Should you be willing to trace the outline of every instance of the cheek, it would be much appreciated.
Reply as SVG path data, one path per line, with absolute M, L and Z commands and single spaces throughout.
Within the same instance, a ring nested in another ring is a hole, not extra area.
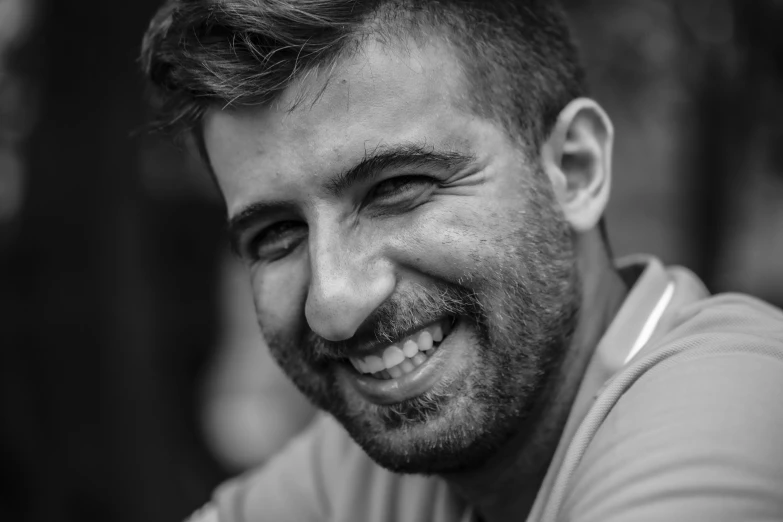
M 255 306 L 259 325 L 266 336 L 279 336 L 285 338 L 290 338 L 302 331 L 304 318 L 304 309 L 308 286 L 307 277 L 307 264 L 298 261 L 287 263 L 279 263 L 252 270 L 251 281 Z
M 503 237 L 506 233 L 508 219 L 504 219 L 496 212 L 482 212 L 465 204 L 445 207 L 429 213 L 418 221 L 415 226 L 407 229 L 395 246 L 406 264 L 423 273 L 449 282 L 469 287 L 481 284 L 482 276 L 497 266 L 499 259 L 505 257 Z

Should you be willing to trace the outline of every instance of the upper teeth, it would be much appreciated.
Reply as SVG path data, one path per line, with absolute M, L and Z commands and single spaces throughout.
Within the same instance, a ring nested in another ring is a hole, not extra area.
M 443 338 L 443 329 L 440 323 L 423 329 L 393 345 L 389 346 L 375 355 L 370 355 L 362 358 L 354 357 L 349 358 L 356 370 L 364 374 L 371 374 L 396 367 L 408 359 L 412 359 L 420 353 L 432 350 L 434 342 L 440 342 Z

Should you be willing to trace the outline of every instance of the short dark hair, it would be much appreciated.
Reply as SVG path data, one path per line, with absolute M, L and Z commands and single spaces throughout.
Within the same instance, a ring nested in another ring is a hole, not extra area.
M 178 131 L 198 131 L 206 110 L 213 106 L 238 107 L 273 103 L 287 86 L 304 74 L 334 65 L 339 59 L 357 51 L 366 37 L 392 38 L 425 36 L 434 30 L 454 48 L 467 78 L 471 109 L 500 121 L 507 130 L 535 149 L 548 136 L 561 110 L 573 99 L 586 94 L 585 76 L 559 3 L 553 0 L 169 0 L 152 20 L 142 45 L 142 65 L 150 84 L 157 111 L 156 128 Z

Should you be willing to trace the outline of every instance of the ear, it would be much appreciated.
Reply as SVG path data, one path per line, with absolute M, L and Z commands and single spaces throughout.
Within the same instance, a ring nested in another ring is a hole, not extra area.
M 611 182 L 611 160 L 614 135 L 613 124 L 599 104 L 592 99 L 580 98 L 568 104 L 560 114 L 551 134 L 541 149 L 542 166 L 552 183 L 556 197 L 568 222 L 576 232 L 585 232 L 595 227 L 603 215 L 609 198 Z

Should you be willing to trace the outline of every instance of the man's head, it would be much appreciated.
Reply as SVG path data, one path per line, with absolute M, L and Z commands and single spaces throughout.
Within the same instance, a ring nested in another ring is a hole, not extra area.
M 264 105 L 277 101 L 294 80 L 317 74 L 326 75 L 336 64 L 357 54 L 371 38 L 389 45 L 407 45 L 411 39 L 422 46 L 435 37 L 448 45 L 464 74 L 466 104 L 481 115 L 495 118 L 514 133 L 519 133 L 536 145 L 543 139 L 566 103 L 585 94 L 584 75 L 558 3 L 547 0 L 496 1 L 478 0 L 435 1 L 427 0 L 169 0 L 154 19 L 144 40 L 142 58 L 145 69 L 161 99 L 160 125 L 198 130 L 200 121 L 209 109 L 216 106 L 236 107 Z M 302 95 L 292 105 L 315 98 Z
M 498 2 L 247 0 L 173 2 L 163 9 L 145 38 L 144 63 L 162 101 L 164 120 L 194 130 L 226 201 L 236 249 L 249 264 L 259 322 L 278 362 L 306 395 L 338 418 L 369 455 L 388 468 L 409 472 L 445 472 L 476 468 L 533 419 L 575 329 L 581 303 L 578 236 L 593 234 L 607 198 L 611 128 L 601 110 L 583 95 L 582 75 L 560 11 L 551 1 Z

